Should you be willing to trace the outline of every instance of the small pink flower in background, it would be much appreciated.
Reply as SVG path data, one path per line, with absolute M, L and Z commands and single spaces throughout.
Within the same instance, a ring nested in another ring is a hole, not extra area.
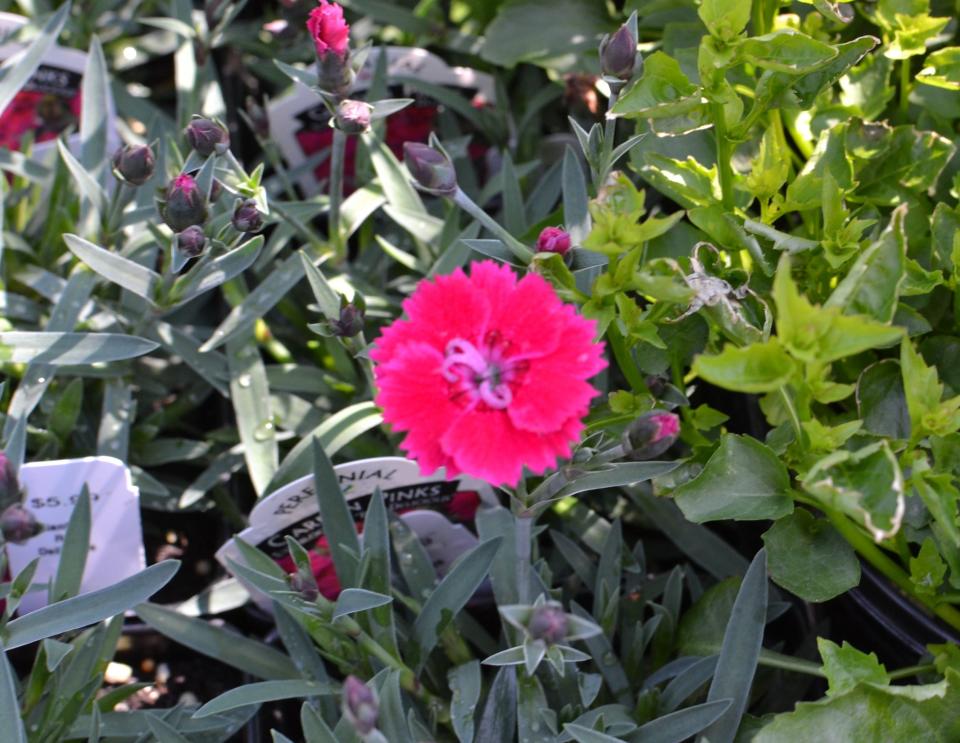
M 349 39 L 349 26 L 344 20 L 342 7 L 335 3 L 331 3 L 326 0 L 319 0 L 319 6 L 311 11 L 306 25 L 315 43 L 317 56 L 324 59 L 330 51 L 343 59 L 347 54 Z
M 659 456 L 667 451 L 677 440 L 680 430 L 680 420 L 678 416 L 670 411 L 654 410 L 643 414 L 633 421 L 624 432 L 622 445 L 627 459 L 638 461 L 648 460 Z
M 403 306 L 408 319 L 396 321 L 384 330 L 370 356 L 376 363 L 375 374 L 379 389 L 375 402 L 383 408 L 385 421 L 406 434 L 401 446 L 428 473 L 445 466 L 448 478 L 464 472 L 495 484 L 516 485 L 524 467 L 539 474 L 556 465 L 558 458 L 571 455 L 570 445 L 578 439 L 591 399 L 599 393 L 586 381 L 605 367 L 602 344 L 594 341 L 595 322 L 579 316 L 572 305 L 564 304 L 543 278 L 531 273 L 519 280 L 509 267 L 485 261 L 473 264 L 469 277 L 460 269 L 449 275 L 422 282 Z
M 564 230 L 557 227 L 546 227 L 541 231 L 537 241 L 537 252 L 551 252 L 563 255 L 567 253 L 571 247 L 571 236 Z

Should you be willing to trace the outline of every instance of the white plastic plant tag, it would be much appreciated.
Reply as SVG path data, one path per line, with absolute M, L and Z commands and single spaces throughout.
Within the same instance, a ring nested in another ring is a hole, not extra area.
M 495 88 L 493 76 L 468 68 L 451 66 L 434 54 L 421 48 L 386 46 L 388 98 L 414 98 L 414 103 L 387 119 L 386 142 L 398 155 L 404 141 L 425 141 L 434 128 L 439 104 L 431 98 L 418 92 L 415 85 L 408 84 L 413 79 L 455 90 L 471 98 L 480 106 L 494 102 Z M 293 167 L 331 146 L 332 140 L 329 113 L 318 94 L 302 83 L 296 82 L 290 92 L 271 103 L 267 109 L 271 137 L 277 144 L 287 162 Z M 375 46 L 370 52 L 354 83 L 350 96 L 357 99 L 363 99 L 372 82 L 381 50 Z M 316 193 L 319 185 L 329 177 L 329 162 L 323 161 L 310 173 L 301 174 L 297 182 L 307 195 Z M 348 141 L 345 163 L 347 187 L 351 187 L 356 142 Z
M 438 575 L 443 575 L 459 556 L 479 542 L 472 528 L 474 516 L 481 504 L 496 505 L 497 499 L 489 484 L 465 475 L 447 481 L 442 470 L 428 476 L 422 475 L 416 462 L 400 457 L 386 457 L 355 461 L 334 467 L 358 531 L 362 533 L 364 517 L 372 494 L 377 487 L 381 490 L 387 509 L 399 515 L 418 537 L 432 560 Z M 295 569 L 285 541 L 289 535 L 309 550 L 320 592 L 329 598 L 335 598 L 340 589 L 320 517 L 313 475 L 308 475 L 263 498 L 250 513 L 249 526 L 237 537 L 263 551 L 291 574 Z M 232 538 L 217 553 L 217 559 L 229 570 L 229 560 L 244 564 L 242 555 Z M 252 586 L 247 586 L 258 605 L 269 610 L 271 601 Z
M 8 107 L 0 113 L 0 146 L 19 151 L 28 134 L 33 137 L 33 157 L 43 160 L 53 157 L 57 137 L 70 127 L 75 131 L 66 140 L 74 154 L 79 154 L 80 143 L 79 126 L 82 105 L 81 94 L 82 79 L 88 56 L 82 51 L 53 45 L 44 56 L 40 66 L 14 98 Z M 0 13 L 0 38 L 8 37 L 26 22 L 25 18 L 11 13 Z M 10 42 L 0 44 L 0 63 L 25 48 L 23 43 Z M 108 132 L 108 150 L 112 152 L 119 144 L 119 138 L 112 124 Z M 113 122 L 116 116 L 112 96 L 102 103 L 107 106 L 107 120 Z
M 98 456 L 78 459 L 47 461 L 25 464 L 19 471 L 20 484 L 25 492 L 24 505 L 46 529 L 41 534 L 22 545 L 8 544 L 7 551 L 12 575 L 19 573 L 36 557 L 40 559 L 34 579 L 34 584 L 48 584 L 56 574 L 67 526 L 83 485 L 87 486 L 91 500 L 91 524 L 90 549 L 81 585 L 81 593 L 106 588 L 146 568 L 139 505 L 139 489 L 133 485 L 129 469 L 117 458 Z M 47 591 L 33 590 L 23 598 L 19 608 L 21 615 L 47 605 Z

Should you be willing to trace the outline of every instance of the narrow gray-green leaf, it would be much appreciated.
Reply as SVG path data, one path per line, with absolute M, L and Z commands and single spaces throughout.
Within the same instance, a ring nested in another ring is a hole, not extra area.
M 336 572 L 341 585 L 345 587 L 355 587 L 357 583 L 357 571 L 361 548 L 355 524 L 339 484 L 339 480 L 327 455 L 317 439 L 313 437 L 311 446 L 313 459 L 314 483 L 321 517 Z
M 562 176 L 563 186 L 563 206 L 565 227 L 570 234 L 574 245 L 580 245 L 590 233 L 591 227 L 591 220 L 588 209 L 589 198 L 583 170 L 573 148 L 568 146 L 564 155 Z
M 698 733 L 716 720 L 730 707 L 731 701 L 726 698 L 693 706 L 663 716 L 644 724 L 631 735 L 630 741 L 637 743 L 682 743 Z
M 60 554 L 58 567 L 51 591 L 51 601 L 57 601 L 72 597 L 78 594 L 83 576 L 90 547 L 91 513 L 90 493 L 85 483 L 75 505 L 67 526 Z
M 295 665 L 286 655 L 263 643 L 212 625 L 205 621 L 185 616 L 173 610 L 154 604 L 140 603 L 135 610 L 141 619 L 160 633 L 189 648 L 258 677 L 271 680 L 296 678 L 299 674 Z
M 76 235 L 65 234 L 64 239 L 71 252 L 78 258 L 103 277 L 138 296 L 152 302 L 155 289 L 161 277 L 150 269 L 113 252 L 103 249 Z
M 27 737 L 22 720 L 17 692 L 17 678 L 9 661 L 4 647 L 0 643 L 0 727 L 3 731 L 3 738 L 6 743 L 27 743 Z
M 179 560 L 167 560 L 150 566 L 144 570 L 111 586 L 44 607 L 11 621 L 5 628 L 6 646 L 12 649 L 92 624 L 117 615 L 144 601 L 168 583 L 179 568 Z
M 730 699 L 730 708 L 706 729 L 703 737 L 711 743 L 732 743 L 749 700 L 752 683 L 761 649 L 767 612 L 768 593 L 766 570 L 766 552 L 761 549 L 753 560 L 744 577 L 737 595 L 724 635 L 716 670 L 707 697 L 708 702 Z
M 336 693 L 335 688 L 330 684 L 301 680 L 278 680 L 251 683 L 229 690 L 205 704 L 193 714 L 193 718 L 201 718 L 246 706 L 271 701 L 324 695 Z
M 392 602 L 392 597 L 364 589 L 354 588 L 347 588 L 342 591 L 337 599 L 332 617 L 333 620 L 355 613 L 386 605 Z
M 448 625 L 473 595 L 477 588 L 486 576 L 502 542 L 499 537 L 481 543 L 471 551 L 461 556 L 427 600 L 415 621 L 413 631 L 414 638 L 417 644 L 417 660 L 420 667 L 424 665 L 431 651 L 435 646 L 443 629 Z
M 55 42 L 70 13 L 72 3 L 68 2 L 63 4 L 47 22 L 33 41 L 25 50 L 8 58 L 0 69 L 0 111 L 5 111 L 16 95 L 36 71 L 47 52 Z
M 157 348 L 158 344 L 143 338 L 116 333 L 9 332 L 0 333 L 0 359 L 7 362 L 22 363 L 39 363 L 55 365 L 77 365 L 101 363 L 139 357 Z

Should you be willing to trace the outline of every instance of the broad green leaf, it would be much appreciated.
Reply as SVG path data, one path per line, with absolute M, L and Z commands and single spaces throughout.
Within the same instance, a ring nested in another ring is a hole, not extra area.
M 484 59 L 499 66 L 510 67 L 520 62 L 531 62 L 548 66 L 558 63 L 568 66 L 573 64 L 577 54 L 586 48 L 596 48 L 599 35 L 611 29 L 608 14 L 602 6 L 590 0 L 510 0 L 501 5 L 494 20 L 487 26 L 481 53 Z M 546 19 L 563 19 L 563 23 L 549 23 Z
M 907 408 L 909 412 L 912 439 L 918 439 L 926 433 L 946 435 L 960 429 L 960 395 L 941 401 L 944 389 L 939 379 L 937 366 L 928 366 L 921 355 L 917 352 L 909 339 L 905 338 L 901 345 L 900 363 Z
M 838 307 L 821 307 L 810 303 L 800 293 L 790 274 L 790 261 L 785 253 L 777 270 L 772 291 L 777 310 L 777 331 L 780 342 L 794 357 L 806 362 L 817 362 L 823 364 L 873 348 L 889 346 L 904 336 L 904 330 L 858 315 L 842 315 Z
M 184 616 L 176 611 L 154 604 L 140 603 L 135 610 L 142 620 L 162 634 L 191 649 L 258 677 L 270 680 L 294 679 L 299 675 L 295 664 L 284 654 L 265 644 L 195 618 Z
M 831 599 L 858 585 L 860 580 L 860 563 L 852 547 L 826 519 L 817 519 L 806 509 L 798 508 L 790 515 L 778 520 L 762 537 L 767 554 L 769 574 L 773 581 L 804 600 L 817 603 Z
M 954 46 L 937 50 L 926 57 L 923 68 L 914 78 L 917 82 L 949 90 L 960 91 L 960 47 Z
M 737 48 L 737 52 L 746 60 L 760 67 L 793 74 L 801 74 L 811 72 L 830 62 L 838 53 L 836 48 L 792 29 L 784 28 L 769 34 L 746 39 Z M 724 0 L 714 0 L 718 3 L 727 4 Z
M 158 344 L 140 337 L 115 333 L 20 332 L 0 332 L 0 360 L 8 362 L 59 365 L 77 365 L 103 363 L 142 356 L 157 348 Z
M 875 435 L 895 439 L 907 439 L 910 435 L 910 417 L 907 405 L 905 389 L 899 363 L 893 359 L 886 359 L 863 369 L 857 382 L 856 397 L 859 416 L 863 419 L 863 429 Z
M 692 367 L 693 372 L 708 382 L 725 389 L 749 393 L 772 392 L 784 387 L 796 373 L 797 366 L 775 337 L 763 343 L 755 343 L 742 348 L 727 343 L 720 354 L 710 356 L 701 354 L 695 357 Z
M 106 279 L 152 303 L 156 287 L 160 281 L 160 276 L 150 269 L 120 255 L 99 247 L 75 235 L 65 233 L 64 238 L 70 251 L 91 268 Z
M 703 732 L 704 737 L 714 743 L 732 743 L 749 700 L 752 683 L 762 645 L 767 610 L 768 592 L 766 576 L 766 556 L 764 550 L 760 550 L 745 574 L 736 598 L 723 640 L 716 669 L 707 697 L 707 702 L 730 700 L 730 707 Z
M 712 35 L 729 42 L 744 30 L 750 18 L 751 4 L 750 0 L 701 0 L 698 10 L 698 15 Z
M 923 540 L 920 550 L 917 555 L 909 559 L 910 577 L 918 594 L 933 597 L 937 594 L 939 589 L 943 582 L 947 572 L 947 565 L 939 554 L 936 542 L 932 538 L 928 537 Z
M 168 583 L 179 568 L 180 562 L 173 560 L 167 560 L 150 566 L 144 570 L 109 587 L 77 596 L 60 602 L 43 607 L 7 623 L 4 633 L 5 647 L 12 649 L 89 625 L 117 615 L 146 600 Z
M 835 697 L 847 693 L 862 683 L 885 685 L 889 683 L 887 672 L 874 653 L 865 654 L 846 642 L 839 646 L 825 638 L 817 638 L 817 646 L 823 662 L 823 669 L 828 681 L 827 697 Z
M 825 303 L 823 307 L 839 307 L 847 314 L 857 314 L 869 316 L 883 323 L 891 322 L 896 310 L 901 286 L 905 278 L 906 246 L 906 236 L 904 230 L 906 207 L 902 206 L 894 211 L 890 223 L 877 240 L 859 255 L 842 280 Z
M 790 478 L 786 468 L 778 456 L 768 447 L 751 437 L 727 434 L 722 437 L 720 445 L 697 477 L 675 489 L 673 493 L 674 500 L 689 520 L 699 523 L 722 519 L 748 520 L 777 519 L 790 513 L 794 509 L 790 491 Z
M 424 604 L 414 623 L 413 636 L 416 643 L 416 663 L 420 668 L 425 664 L 432 649 L 436 646 L 440 635 L 467 603 L 488 573 L 498 550 L 503 542 L 499 537 L 483 542 L 459 558 Z
M 314 681 L 298 680 L 277 680 L 251 683 L 230 690 L 209 701 L 194 713 L 194 718 L 200 718 L 221 713 L 249 705 L 256 705 L 270 701 L 335 694 L 337 692 L 335 686 Z
M 877 542 L 899 532 L 905 510 L 904 479 L 898 463 L 886 440 L 856 450 L 838 450 L 815 463 L 803 478 L 803 485 L 806 490 L 820 499 L 829 507 L 843 512 L 862 522 Z
M 643 73 L 639 81 L 624 92 L 612 110 L 612 114 L 647 120 L 656 131 L 677 134 L 693 131 L 709 124 L 707 104 L 698 87 L 691 82 L 675 59 L 660 50 L 644 58 Z
M 846 693 L 826 698 L 817 702 L 799 702 L 793 712 L 778 714 L 752 738 L 753 743 L 777 743 L 812 740 L 829 741 L 927 741 L 945 743 L 960 739 L 960 676 L 952 669 L 947 669 L 945 680 L 932 684 L 904 686 L 862 683 Z

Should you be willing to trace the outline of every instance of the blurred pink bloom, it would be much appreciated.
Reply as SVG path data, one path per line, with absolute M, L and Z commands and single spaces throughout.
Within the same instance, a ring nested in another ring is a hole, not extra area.
M 315 44 L 317 56 L 322 59 L 331 51 L 342 59 L 347 55 L 349 39 L 349 26 L 344 20 L 342 7 L 336 3 L 331 3 L 326 0 L 319 0 L 320 5 L 311 11 L 307 22 L 307 26 Z
M 594 341 L 595 322 L 578 316 L 574 307 L 563 303 L 543 277 L 531 273 L 519 280 L 509 267 L 485 261 L 473 264 L 469 277 L 459 268 L 453 274 L 422 282 L 403 306 L 408 319 L 396 321 L 384 330 L 370 356 L 376 363 L 375 374 L 379 389 L 376 401 L 383 409 L 385 421 L 406 434 L 401 446 L 428 473 L 445 466 L 448 478 L 464 472 L 495 484 L 516 485 L 525 466 L 537 475 L 556 465 L 558 458 L 570 456 L 570 444 L 578 439 L 591 399 L 599 393 L 586 381 L 606 366 L 602 344 Z

